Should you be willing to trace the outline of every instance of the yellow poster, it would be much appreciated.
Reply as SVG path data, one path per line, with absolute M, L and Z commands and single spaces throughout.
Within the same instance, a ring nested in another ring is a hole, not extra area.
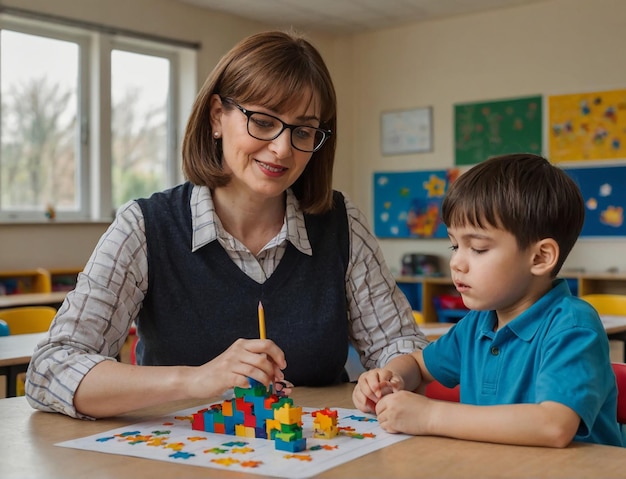
M 552 162 L 617 159 L 626 159 L 626 90 L 606 91 L 563 95 L 549 96 L 549 157 Z

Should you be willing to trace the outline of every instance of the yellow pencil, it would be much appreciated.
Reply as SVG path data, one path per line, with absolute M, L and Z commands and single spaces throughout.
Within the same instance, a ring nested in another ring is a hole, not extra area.
M 266 339 L 265 318 L 264 313 L 264 309 L 262 304 L 260 300 L 258 306 L 258 313 L 259 329 L 260 339 Z

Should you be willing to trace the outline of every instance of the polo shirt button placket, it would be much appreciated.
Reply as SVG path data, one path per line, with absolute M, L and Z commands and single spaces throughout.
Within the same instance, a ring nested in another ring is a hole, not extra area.
M 492 347 L 490 351 L 493 356 L 498 356 L 500 351 L 499 352 L 499 348 L 494 346 L 495 347 Z

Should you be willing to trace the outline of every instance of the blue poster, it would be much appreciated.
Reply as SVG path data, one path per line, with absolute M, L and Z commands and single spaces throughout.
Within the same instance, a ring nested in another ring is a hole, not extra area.
M 626 225 L 624 221 L 624 212 L 626 208 L 626 166 L 606 166 L 598 167 L 563 168 L 577 182 L 585 201 L 585 221 L 580 237 L 612 237 L 619 236 L 626 237 Z
M 374 229 L 375 235 L 381 238 L 447 238 L 447 230 L 441 219 L 440 209 L 442 201 L 449 184 L 460 174 L 458 169 L 400 172 L 382 172 L 374 173 L 373 181 L 374 193 Z

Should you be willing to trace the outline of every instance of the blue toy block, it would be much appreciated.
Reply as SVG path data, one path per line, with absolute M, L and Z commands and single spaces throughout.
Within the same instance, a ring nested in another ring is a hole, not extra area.
M 259 416 L 259 412 L 263 411 L 265 408 L 265 402 L 266 398 L 263 396 L 253 396 L 255 397 L 250 397 L 246 398 L 247 400 L 253 404 L 253 409 L 255 414 Z
M 306 450 L 306 439 L 304 438 L 298 440 L 287 442 L 277 438 L 274 441 L 276 450 L 282 450 L 287 451 L 292 453 L 299 452 Z
M 232 416 L 236 422 L 237 423 L 243 423 L 244 419 L 244 412 L 239 410 L 233 410 L 233 414 Z
M 204 431 L 209 432 L 214 432 L 214 415 L 212 411 L 208 410 L 204 412 Z
M 234 435 L 235 433 L 235 425 L 239 423 L 234 416 L 224 416 L 224 423 L 225 433 L 228 434 Z

